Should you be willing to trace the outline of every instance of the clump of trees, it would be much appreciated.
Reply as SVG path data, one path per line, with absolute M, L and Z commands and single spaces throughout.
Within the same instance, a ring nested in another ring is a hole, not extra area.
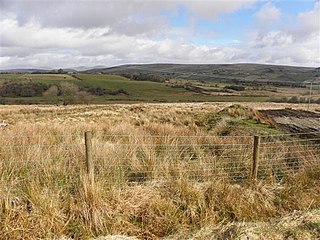
M 0 96 L 3 101 L 5 97 L 13 97 L 11 98 L 20 97 L 43 97 L 52 103 L 57 104 L 61 102 L 65 105 L 77 103 L 90 103 L 94 95 L 96 96 L 111 95 L 117 95 L 121 94 L 126 95 L 130 94 L 124 89 L 119 89 L 113 90 L 107 89 L 100 87 L 79 87 L 72 83 L 68 82 L 64 82 L 58 85 L 50 85 L 39 83 L 30 82 L 26 83 L 12 82 L 5 82 L 0 88 Z
M 12 82 L 14 83 L 5 83 L 1 86 L 0 91 L 0 96 L 3 97 L 35 97 L 42 96 L 43 93 L 48 90 L 50 86 L 40 83 L 18 83 Z
M 94 95 L 100 96 L 107 95 L 118 95 L 120 94 L 129 95 L 129 94 L 126 90 L 122 89 L 112 90 L 99 87 L 85 87 L 81 89 L 83 90 Z
M 232 85 L 230 86 L 225 86 L 224 89 L 229 90 L 227 89 L 238 91 L 243 91 L 247 89 L 243 86 L 239 85 Z
M 122 73 L 121 76 L 128 78 L 132 80 L 139 81 L 145 81 L 160 82 L 162 83 L 168 80 L 170 80 L 169 79 L 160 75 L 153 74 L 139 73 Z
M 279 97 L 271 96 L 270 99 L 271 102 L 284 103 L 308 103 L 309 101 L 309 99 L 305 97 L 291 96 L 293 97 Z M 310 103 L 315 103 L 320 104 L 320 98 L 311 98 Z
M 92 95 L 85 91 L 80 90 L 78 86 L 74 84 L 66 82 L 62 82 L 59 86 L 53 85 L 45 92 L 43 94 L 44 97 L 46 97 L 50 98 L 51 102 L 53 102 L 57 103 L 62 100 L 63 105 L 67 105 L 77 103 L 86 103 L 86 104 L 90 103 L 92 99 Z
M 78 86 L 74 84 L 66 82 L 65 82 L 60 85 L 60 96 L 62 96 L 64 106 L 65 105 L 76 103 L 85 103 L 89 104 L 92 99 L 92 95 L 91 95 L 87 92 L 80 90 Z
M 58 85 L 52 85 L 47 91 L 43 93 L 43 96 L 50 98 L 52 102 L 57 102 L 62 101 L 63 105 L 67 105 L 77 103 L 90 103 L 93 97 L 93 95 L 97 96 L 110 95 L 116 95 L 121 94 L 130 95 L 127 91 L 123 89 L 111 90 L 99 87 L 83 87 L 79 88 L 77 85 L 67 82 L 65 82 L 61 84 L 57 86 Z
M 59 90 L 58 86 L 54 85 L 52 85 L 48 90 L 43 93 L 43 96 L 46 97 L 55 97 L 59 95 Z

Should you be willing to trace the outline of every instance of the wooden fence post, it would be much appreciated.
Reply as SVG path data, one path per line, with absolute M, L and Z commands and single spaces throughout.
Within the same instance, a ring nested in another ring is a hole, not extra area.
M 253 151 L 253 157 L 251 173 L 251 180 L 256 180 L 257 178 L 258 169 L 259 159 L 259 151 L 260 137 L 258 136 L 254 136 Z
M 86 170 L 88 179 L 91 185 L 92 184 L 94 183 L 94 166 L 92 156 L 92 133 L 90 132 L 85 132 L 85 141 L 86 159 Z

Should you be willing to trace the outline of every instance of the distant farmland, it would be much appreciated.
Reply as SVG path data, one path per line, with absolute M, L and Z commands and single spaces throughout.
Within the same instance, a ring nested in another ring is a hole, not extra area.
M 0 78 L 0 99 L 3 104 L 37 104 L 41 103 L 62 104 L 97 103 L 120 102 L 221 102 L 267 102 L 265 101 L 300 103 L 308 102 L 310 81 L 314 82 L 311 102 L 320 102 L 320 93 L 316 69 L 310 68 L 248 64 L 220 65 L 185 65 L 163 64 L 155 64 L 151 65 L 132 65 L 101 69 L 94 69 L 79 73 L 75 72 L 65 73 L 40 72 L 28 73 L 1 73 Z

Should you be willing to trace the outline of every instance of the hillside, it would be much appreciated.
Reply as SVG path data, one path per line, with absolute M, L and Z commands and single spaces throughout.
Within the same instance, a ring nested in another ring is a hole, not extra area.
M 311 102 L 320 103 L 320 89 L 317 81 L 318 69 L 301 67 L 248 64 L 193 65 L 181 64 L 150 64 L 146 65 L 126 65 L 109 68 L 99 68 L 78 72 L 72 69 L 44 70 L 38 71 L 34 69 L 24 69 L 24 73 L 19 69 L 0 74 L 0 104 L 37 104 L 41 103 L 62 104 L 89 103 L 125 102 L 249 102 L 262 102 L 266 101 L 300 103 L 306 103 L 309 99 L 309 82 L 314 81 Z M 66 94 L 66 87 L 69 89 Z
M 145 64 L 143 65 L 125 65 L 108 68 L 101 68 L 84 71 L 87 73 L 105 73 L 122 75 L 126 76 L 141 75 L 156 76 L 165 79 L 179 78 L 193 80 L 197 80 L 221 83 L 249 84 L 260 85 L 269 85 L 300 86 L 307 82 L 313 80 L 317 77 L 318 71 L 314 68 L 287 66 L 252 64 Z

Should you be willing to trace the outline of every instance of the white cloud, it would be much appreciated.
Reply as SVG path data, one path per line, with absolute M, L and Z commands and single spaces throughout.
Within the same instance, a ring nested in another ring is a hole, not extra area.
M 289 33 L 278 31 L 270 32 L 265 35 L 261 35 L 257 33 L 255 37 L 248 43 L 247 47 L 248 51 L 241 57 L 243 58 L 250 59 L 255 62 L 265 63 L 282 64 L 289 65 L 312 66 L 319 66 L 320 62 L 319 43 L 319 35 L 315 34 L 311 35 L 303 41 L 295 41 L 294 36 Z
M 316 2 L 313 9 L 310 11 L 300 13 L 295 21 L 296 23 L 286 29 L 289 32 L 293 35 L 294 35 L 296 40 L 298 41 L 302 41 L 312 35 L 317 33 L 320 40 L 320 2 Z
M 226 1 L 220 0 L 216 1 L 190 0 L 186 0 L 188 1 L 183 1 L 183 2 L 189 11 L 196 16 L 207 20 L 211 20 L 216 19 L 218 15 L 225 13 L 231 13 L 239 10 L 244 8 L 248 8 L 252 6 L 256 1 L 257 0 L 244 0 L 230 1 Z
M 256 48 L 260 48 L 276 46 L 279 47 L 285 47 L 289 46 L 293 43 L 293 39 L 292 35 L 286 33 L 281 31 L 273 31 L 265 33 L 261 34 L 262 33 L 258 34 L 254 40 L 254 43 L 253 43 Z
M 256 14 L 256 16 L 260 22 L 260 23 L 264 24 L 268 24 L 272 23 L 276 21 L 280 18 L 282 14 L 281 11 L 269 2 L 267 3 L 261 7 L 261 8 Z
M 195 15 L 198 17 L 212 20 L 218 15 L 222 13 L 230 13 L 252 5 L 257 0 L 244 0 L 230 1 L 218 0 L 212 1 L 204 0 L 173 0 L 169 1 L 151 0 L 85 0 L 78 1 L 74 0 L 39 0 L 35 1 L 29 0 L 3 0 L 1 6 L 3 12 L 14 13 L 18 16 L 18 21 L 21 26 L 31 20 L 36 20 L 46 27 L 61 27 L 84 28 L 90 28 L 110 26 L 116 26 L 124 22 L 127 22 L 132 24 L 136 23 L 135 19 L 142 17 L 147 19 L 149 18 L 153 19 L 156 15 L 160 16 L 160 14 L 167 11 L 176 12 L 181 5 L 185 6 L 191 15 Z M 157 17 L 160 22 L 164 21 L 162 17 Z
M 228 47 L 216 46 L 212 44 L 192 44 L 193 37 L 201 32 L 196 24 L 186 27 L 171 27 L 163 15 L 163 11 L 175 11 L 182 2 L 177 1 L 96 1 L 46 1 L 2 1 L 0 19 L 0 68 L 25 67 L 62 67 L 106 65 L 108 66 L 129 63 L 165 62 L 188 63 L 214 63 L 249 62 L 316 66 L 320 65 L 319 28 L 319 14 L 320 4 L 316 3 L 313 10 L 299 14 L 293 24 L 271 31 L 266 30 L 253 32 L 248 39 L 232 41 Z M 183 1 L 183 3 L 193 17 L 200 16 L 204 19 L 214 21 L 219 14 L 233 12 L 253 5 L 253 1 Z M 256 14 L 257 20 L 272 23 L 280 18 L 281 12 L 268 2 Z M 214 43 L 215 33 L 206 32 L 212 38 Z
M 11 57 L 2 61 L 2 68 L 10 67 L 11 64 L 21 67 L 29 67 L 33 65 L 50 66 L 61 66 L 62 63 L 69 67 L 77 65 L 92 65 L 103 64 L 111 65 L 130 62 L 174 62 L 217 63 L 230 61 L 234 54 L 240 50 L 229 48 L 210 48 L 204 45 L 200 46 L 191 44 L 185 41 L 168 39 L 155 40 L 142 36 L 136 37 L 111 33 L 109 34 L 101 34 L 108 29 L 74 30 L 70 29 L 40 28 L 36 25 L 19 26 L 17 22 L 11 21 L 5 30 L 5 34 L 0 49 L 2 57 Z
M 292 18 L 290 24 L 284 25 L 284 24 L 277 30 L 266 30 L 268 26 L 281 18 L 282 13 L 269 3 L 263 6 L 256 15 L 259 23 L 259 30 L 251 34 L 251 37 L 246 47 L 251 49 L 247 57 L 253 60 L 268 63 L 294 65 L 313 66 L 318 67 L 320 64 L 320 23 L 319 19 L 320 9 L 320 3 L 316 2 L 312 11 L 302 12 L 297 16 Z

